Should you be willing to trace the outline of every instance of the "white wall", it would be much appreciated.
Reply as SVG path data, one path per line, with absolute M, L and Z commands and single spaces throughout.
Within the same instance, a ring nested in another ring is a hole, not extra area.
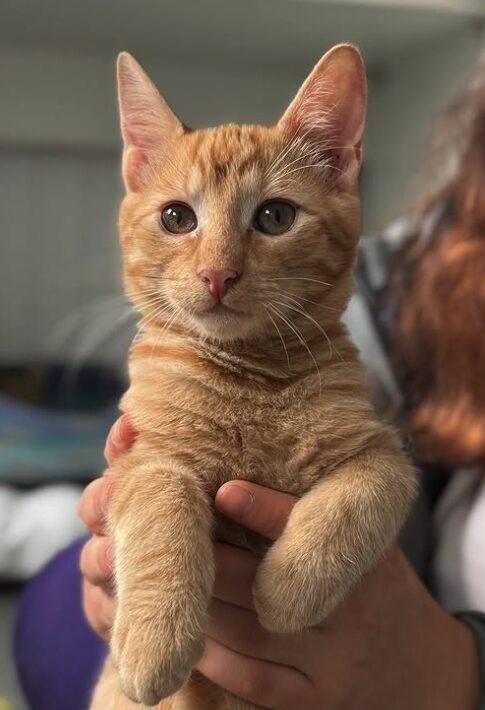
M 388 221 L 405 210 L 414 194 L 413 178 L 418 174 L 434 119 L 461 82 L 466 78 L 484 43 L 483 31 L 471 24 L 468 28 L 453 33 L 447 41 L 429 45 L 416 52 L 395 58 L 375 76 L 371 87 L 368 128 L 366 135 L 367 165 L 363 194 L 365 232 L 370 233 L 382 229 Z
M 109 314 L 101 297 L 119 291 L 119 269 L 115 230 L 115 205 L 118 198 L 117 161 L 112 156 L 93 153 L 82 154 L 28 149 L 0 153 L 0 358 L 12 362 L 17 358 L 56 357 L 65 352 L 77 352 L 93 329 L 85 327 L 90 322 L 97 327 L 104 327 L 120 315 L 119 304 L 110 302 Z M 68 327 L 69 319 L 81 305 L 93 302 L 91 307 Z M 62 321 L 66 323 L 56 339 L 52 339 Z
M 115 89 L 115 57 L 110 54 L 69 52 L 58 50 L 2 45 L 0 49 L 0 94 L 2 101 L 0 116 L 0 143 L 88 147 L 116 149 L 119 145 Z M 182 119 L 190 125 L 199 126 L 230 120 L 242 122 L 271 122 L 277 118 L 303 78 L 297 68 L 292 76 L 286 71 L 248 69 L 209 65 L 154 64 L 139 56 L 140 60 Z

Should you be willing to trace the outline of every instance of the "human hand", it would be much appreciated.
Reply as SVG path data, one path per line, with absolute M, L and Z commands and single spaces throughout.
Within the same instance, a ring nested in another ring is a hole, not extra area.
M 473 710 L 478 703 L 479 689 L 478 659 L 472 636 L 468 628 L 445 613 L 432 599 L 412 571 L 397 547 L 366 577 L 344 605 L 322 627 L 310 629 L 301 634 L 283 636 L 267 632 L 259 623 L 253 607 L 251 589 L 259 559 L 250 552 L 219 543 L 215 547 L 217 571 L 206 650 L 196 669 L 221 687 L 260 706 L 277 710 L 363 710 Z M 103 522 L 115 476 L 109 473 L 88 486 L 81 501 L 81 516 L 95 536 L 86 544 L 81 557 L 81 566 L 84 576 L 84 607 L 89 621 L 97 633 L 108 639 L 113 616 L 111 589 L 111 547 Z M 296 498 L 243 481 L 233 481 L 223 485 L 216 496 L 215 505 L 225 515 L 270 539 L 275 539 L 281 534 Z M 132 444 L 135 435 L 128 419 L 122 418 L 108 441 L 106 452 L 108 463 Z
M 92 536 L 84 545 L 80 558 L 80 567 L 83 578 L 83 606 L 85 615 L 93 630 L 105 640 L 109 640 L 110 633 L 114 617 L 113 587 L 112 583 L 113 565 L 113 546 L 106 527 L 106 516 L 111 493 L 116 479 L 109 467 L 119 455 L 130 449 L 137 435 L 128 416 L 123 415 L 113 425 L 108 436 L 104 453 L 108 468 L 102 476 L 88 484 L 81 497 L 79 505 L 79 514 Z

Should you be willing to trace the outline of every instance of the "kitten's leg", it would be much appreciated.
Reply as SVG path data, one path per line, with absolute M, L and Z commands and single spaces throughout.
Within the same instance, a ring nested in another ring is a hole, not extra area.
M 259 568 L 254 587 L 254 598 L 260 621 L 267 629 L 278 632 L 297 632 L 301 629 L 321 623 L 344 599 L 354 585 L 378 560 L 390 546 L 405 518 L 415 492 L 415 473 L 398 447 L 393 435 L 389 434 L 379 446 L 349 460 L 323 478 L 296 503 L 282 535 L 267 553 Z
M 208 499 L 198 478 L 173 461 L 154 462 L 152 453 L 134 450 L 119 459 L 115 466 L 120 474 L 110 506 L 110 521 L 115 547 L 115 573 L 117 605 L 111 643 L 112 658 L 118 670 L 123 691 L 134 701 L 153 705 L 178 690 L 188 678 L 192 668 L 202 655 L 207 609 L 214 579 L 214 567 L 211 535 L 212 515 Z

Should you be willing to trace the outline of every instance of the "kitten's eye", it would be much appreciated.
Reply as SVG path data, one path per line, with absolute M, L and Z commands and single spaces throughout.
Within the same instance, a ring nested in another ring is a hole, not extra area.
M 279 235 L 289 230 L 294 222 L 296 215 L 296 208 L 290 203 L 283 201 L 272 201 L 264 204 L 257 210 L 254 219 L 254 227 L 260 232 L 272 235 Z
M 175 234 L 186 234 L 193 231 L 197 226 L 197 219 L 193 210 L 185 204 L 179 203 L 174 203 L 166 206 L 161 213 L 161 221 L 164 228 L 169 232 Z

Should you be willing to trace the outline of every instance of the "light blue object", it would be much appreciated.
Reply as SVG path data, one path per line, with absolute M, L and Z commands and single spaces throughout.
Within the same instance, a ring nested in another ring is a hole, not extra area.
M 0 394 L 0 483 L 23 484 L 38 484 L 48 482 L 89 479 L 100 473 L 104 467 L 103 450 L 108 431 L 118 414 L 115 407 L 95 413 L 55 412 L 22 403 Z

